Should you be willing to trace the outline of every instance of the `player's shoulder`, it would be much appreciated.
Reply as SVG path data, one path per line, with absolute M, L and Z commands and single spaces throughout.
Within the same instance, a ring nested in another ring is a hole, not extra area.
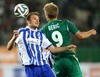
M 70 22 L 72 21 L 66 19 L 65 21 L 64 19 L 64 23 L 68 25 L 69 23 L 69 25 L 74 23 Z
M 66 23 L 73 23 L 69 20 L 65 20 Z
M 21 28 L 19 28 L 18 31 L 19 34 L 27 29 L 23 27 Z
M 41 34 L 45 34 L 40 30 L 37 31 Z
M 56 20 L 56 23 L 70 23 L 71 21 L 67 19 L 63 19 L 65 20 L 61 19 L 63 20 L 58 19 L 60 20 Z
M 72 22 L 70 20 L 66 19 L 64 20 L 62 21 L 64 22 L 68 22 L 66 23 Z
M 46 36 L 46 34 L 40 30 L 37 31 L 43 36 Z

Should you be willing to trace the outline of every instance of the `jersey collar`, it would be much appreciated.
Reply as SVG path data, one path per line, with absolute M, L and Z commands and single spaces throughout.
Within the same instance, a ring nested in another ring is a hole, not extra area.
M 34 31 L 35 31 L 39 30 L 37 28 L 34 30 L 27 26 L 25 27 L 28 28 Z

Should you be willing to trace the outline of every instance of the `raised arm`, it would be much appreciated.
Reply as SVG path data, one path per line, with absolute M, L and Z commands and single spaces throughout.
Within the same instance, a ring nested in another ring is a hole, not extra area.
M 71 50 L 75 51 L 76 47 L 76 45 L 72 45 L 61 47 L 56 47 L 52 45 L 53 46 L 51 46 L 47 49 L 49 50 L 53 53 L 64 52 L 66 50 Z
M 76 32 L 76 36 L 81 39 L 84 39 L 89 37 L 93 35 L 96 35 L 96 30 L 92 29 L 91 30 L 84 32 L 79 32 L 81 31 Z
M 14 32 L 13 36 L 10 41 L 9 41 L 7 45 L 7 49 L 10 50 L 13 48 L 14 44 L 15 41 L 18 36 L 18 34 L 17 30 L 14 30 Z

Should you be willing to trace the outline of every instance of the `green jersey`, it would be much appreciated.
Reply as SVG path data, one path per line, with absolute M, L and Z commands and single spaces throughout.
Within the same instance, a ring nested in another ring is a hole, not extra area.
M 44 27 L 40 29 L 47 37 L 51 43 L 55 46 L 60 47 L 67 46 L 71 44 L 73 43 L 71 43 L 70 32 L 74 34 L 78 31 L 79 31 L 70 21 L 66 20 L 53 20 L 49 22 L 44 26 Z M 65 50 L 67 51 L 63 52 L 55 54 L 55 55 L 59 55 L 60 56 L 62 54 L 66 54 L 73 53 L 73 52 L 69 50 Z

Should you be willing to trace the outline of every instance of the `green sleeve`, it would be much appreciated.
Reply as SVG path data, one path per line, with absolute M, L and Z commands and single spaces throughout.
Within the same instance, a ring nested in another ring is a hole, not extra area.
M 69 31 L 74 34 L 76 34 L 76 32 L 80 31 L 78 30 L 80 29 L 76 28 L 76 26 L 71 22 L 67 20 Z

